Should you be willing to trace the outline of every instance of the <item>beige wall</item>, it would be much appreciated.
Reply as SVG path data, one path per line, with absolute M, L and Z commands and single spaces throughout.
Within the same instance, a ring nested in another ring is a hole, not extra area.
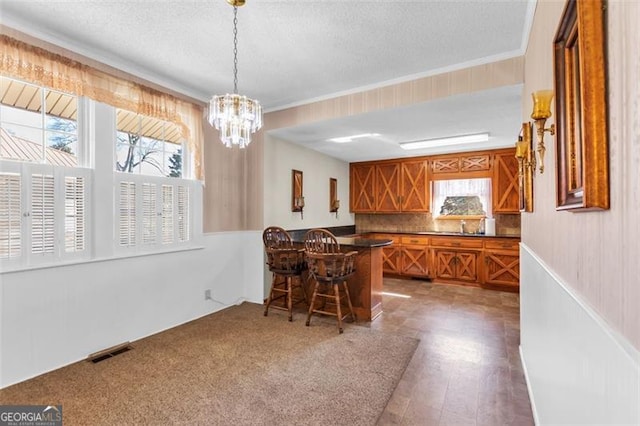
M 640 206 L 640 87 L 639 83 L 640 67 L 640 30 L 637 24 L 640 20 L 640 1 L 609 1 L 607 25 L 608 39 L 608 79 L 611 210 L 603 212 L 577 213 L 555 211 L 555 141 L 551 137 L 547 145 L 546 170 L 543 175 L 536 174 L 534 188 L 534 213 L 522 215 L 522 241 L 528 246 L 582 299 L 604 318 L 606 322 L 625 337 L 635 348 L 640 349 Z M 523 102 L 523 120 L 527 120 L 532 104 L 530 93 L 535 90 L 553 88 L 552 43 L 565 1 L 538 1 L 533 26 L 525 59 L 525 80 Z

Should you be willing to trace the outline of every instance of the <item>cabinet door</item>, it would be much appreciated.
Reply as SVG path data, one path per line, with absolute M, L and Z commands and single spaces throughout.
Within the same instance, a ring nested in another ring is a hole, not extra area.
M 402 250 L 402 274 L 407 275 L 425 277 L 429 277 L 429 251 L 428 247 L 419 245 L 415 246 L 409 246 L 403 245 Z
M 357 213 L 375 212 L 375 165 L 371 164 L 351 164 L 350 171 L 350 211 Z
M 493 189 L 492 187 L 493 209 L 494 213 L 519 213 L 519 195 L 518 172 L 518 163 L 513 153 L 501 153 L 495 155 L 493 170 Z
M 428 173 L 428 163 L 425 159 L 421 161 L 406 161 L 401 164 L 401 209 L 405 212 L 428 212 L 430 204 Z
M 450 157 L 448 158 L 438 158 L 432 159 L 431 163 L 432 165 L 431 169 L 433 174 L 456 173 L 460 171 L 459 161 L 459 157 Z
M 461 281 L 478 282 L 478 253 L 474 252 L 456 252 L 456 279 Z
M 490 170 L 490 154 L 476 154 L 474 155 L 465 155 L 460 157 L 460 167 L 462 172 L 481 171 Z
M 401 257 L 401 248 L 396 246 L 388 246 L 383 248 L 382 252 L 383 254 L 383 273 L 398 274 L 400 273 Z
M 489 284 L 519 286 L 519 255 L 517 251 L 485 251 L 484 255 L 485 263 L 484 283 Z
M 446 279 L 456 279 L 456 251 L 438 250 L 436 249 L 434 252 L 435 274 L 437 278 Z
M 383 163 L 376 166 L 376 193 L 375 204 L 377 212 L 401 212 L 400 197 L 400 163 Z

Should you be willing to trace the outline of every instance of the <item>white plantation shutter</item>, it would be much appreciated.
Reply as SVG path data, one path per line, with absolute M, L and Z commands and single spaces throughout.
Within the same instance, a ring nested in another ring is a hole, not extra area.
M 157 214 L 156 199 L 157 185 L 152 183 L 142 183 L 142 244 L 152 244 L 156 243 L 157 237 Z
M 178 236 L 178 241 L 183 242 L 190 240 L 189 223 L 189 188 L 185 186 L 178 186 L 177 193 Z
M 119 184 L 118 226 L 118 237 L 120 246 L 135 246 L 136 242 L 136 186 L 134 182 L 122 181 Z
M 16 258 L 21 256 L 22 244 L 21 232 L 22 220 L 21 195 L 22 197 L 21 184 L 21 175 L 18 173 L 0 173 L 0 259 L 9 259 Z
M 174 206 L 173 185 L 162 185 L 162 221 L 161 225 L 162 231 L 162 244 L 171 244 L 174 240 Z
M 55 247 L 55 208 L 54 201 L 55 193 L 54 176 L 47 174 L 33 174 L 31 177 L 31 203 L 30 207 L 31 217 L 31 254 L 50 254 L 54 253 Z
M 86 220 L 85 216 L 86 212 L 85 178 L 78 176 L 65 176 L 64 181 L 64 208 L 65 212 L 64 231 L 64 242 L 65 252 L 79 252 L 85 250 L 86 238 L 85 230 Z

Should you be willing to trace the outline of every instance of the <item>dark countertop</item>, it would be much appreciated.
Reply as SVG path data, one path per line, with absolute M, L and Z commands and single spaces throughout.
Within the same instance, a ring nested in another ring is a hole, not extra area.
M 424 231 L 420 232 L 410 231 L 367 231 L 362 233 L 363 234 L 375 233 L 388 234 L 418 235 L 439 236 L 469 237 L 496 238 L 513 238 L 520 239 L 520 235 L 508 235 L 504 234 L 500 235 L 492 235 L 468 233 L 445 232 L 431 231 Z
M 338 243 L 342 246 L 365 248 L 381 247 L 391 245 L 393 240 L 387 239 L 375 239 L 363 238 L 357 235 L 351 235 L 344 237 L 336 237 Z M 296 243 L 304 244 L 304 237 L 292 236 L 292 240 Z

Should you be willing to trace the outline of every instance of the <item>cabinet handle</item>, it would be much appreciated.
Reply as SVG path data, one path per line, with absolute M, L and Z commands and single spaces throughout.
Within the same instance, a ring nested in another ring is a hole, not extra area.
M 458 247 L 462 244 L 458 242 L 452 242 L 452 244 L 451 242 L 452 246 L 454 246 Z
M 419 240 L 410 240 L 411 243 L 419 243 Z

